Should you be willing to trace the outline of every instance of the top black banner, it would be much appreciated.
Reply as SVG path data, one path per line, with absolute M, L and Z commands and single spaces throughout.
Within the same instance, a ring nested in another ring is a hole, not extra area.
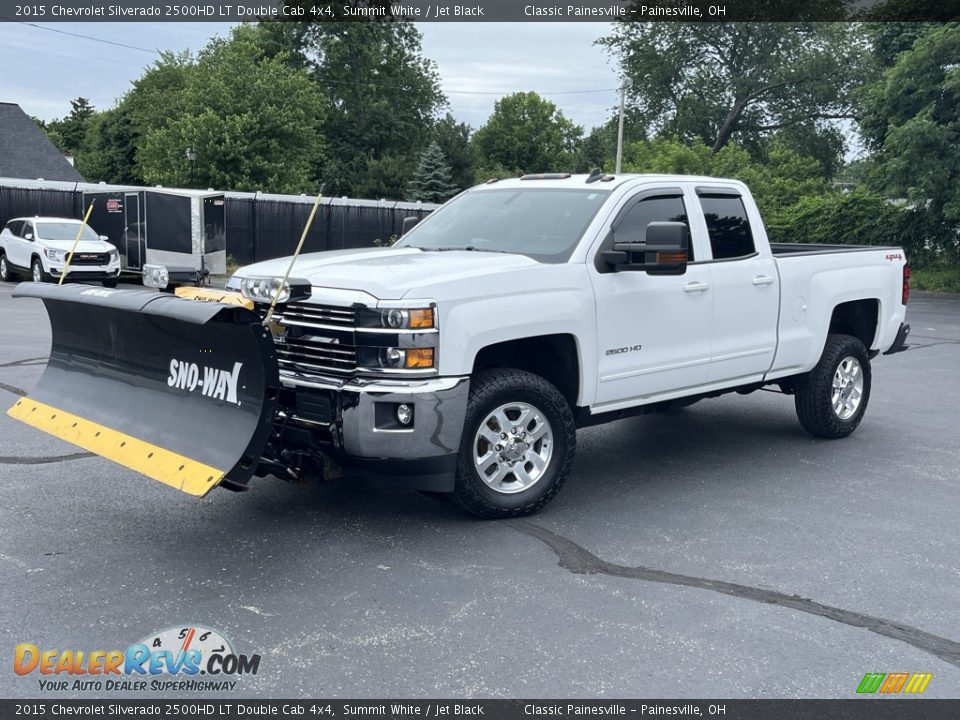
M 561 22 L 582 21 L 605 22 L 830 22 L 855 21 L 898 22 L 939 22 L 960 20 L 960 0 L 747 0 L 555 0 L 356 0 L 352 2 L 331 2 L 327 0 L 34 0 L 0 0 L 0 21 L 41 22 L 157 22 L 196 21 L 229 22 L 268 20 L 296 22 L 363 21 L 385 22 L 403 20 L 418 22 Z

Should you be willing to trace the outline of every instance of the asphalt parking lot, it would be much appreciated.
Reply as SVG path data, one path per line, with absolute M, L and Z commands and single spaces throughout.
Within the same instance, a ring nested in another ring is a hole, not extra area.
M 0 415 L 0 653 L 0 697 L 37 697 L 37 676 L 17 678 L 9 664 L 15 644 L 29 642 L 48 649 L 119 649 L 159 629 L 194 624 L 220 629 L 240 652 L 263 655 L 258 675 L 238 678 L 237 697 L 801 697 L 851 697 L 865 672 L 933 672 L 925 697 L 960 697 L 960 297 L 915 295 L 908 309 L 912 350 L 875 361 L 873 393 L 865 421 L 854 435 L 843 441 L 814 440 L 798 426 L 791 399 L 767 392 L 709 400 L 675 413 L 640 417 L 581 431 L 574 475 L 553 504 L 528 521 L 487 522 L 470 519 L 450 504 L 422 495 L 349 480 L 302 487 L 261 479 L 245 495 L 218 491 L 198 501 Z M 50 341 L 46 316 L 39 301 L 10 299 L 12 284 L 0 284 L 0 400 L 5 408 L 39 379 Z

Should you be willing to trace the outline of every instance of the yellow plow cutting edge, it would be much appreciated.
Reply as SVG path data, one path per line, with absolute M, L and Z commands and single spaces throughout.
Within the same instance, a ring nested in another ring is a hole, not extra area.
M 25 398 L 18 401 L 6 412 L 9 416 L 75 445 L 191 495 L 204 496 L 222 480 L 228 469 L 217 469 L 123 433 L 51 406 Z
M 20 283 L 13 296 L 41 298 L 51 321 L 51 356 L 42 377 L 27 398 L 19 399 L 8 412 L 11 417 L 191 495 L 202 496 L 218 485 L 243 490 L 256 468 L 271 431 L 279 383 L 275 347 L 259 316 L 229 293 L 218 293 L 225 299 L 205 302 L 144 290 L 113 290 L 74 284 L 56 285 Z

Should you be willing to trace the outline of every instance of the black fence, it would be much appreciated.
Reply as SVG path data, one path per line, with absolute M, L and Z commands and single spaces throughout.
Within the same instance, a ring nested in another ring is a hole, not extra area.
M 225 193 L 227 255 L 241 265 L 291 254 L 295 249 L 315 199 L 303 196 L 266 195 L 249 193 Z M 421 220 L 437 206 L 428 204 L 324 198 L 305 242 L 304 252 L 364 247 L 389 243 L 392 238 L 400 235 L 404 218 L 414 216 Z M 112 187 L 92 184 L 52 183 L 0 179 L 0 227 L 13 217 L 36 215 L 79 218 L 83 216 L 83 193 L 111 189 Z M 129 191 L 146 189 L 130 187 Z

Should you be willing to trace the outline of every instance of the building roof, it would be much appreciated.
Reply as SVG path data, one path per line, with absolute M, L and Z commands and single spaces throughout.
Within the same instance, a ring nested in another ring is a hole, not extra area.
M 30 117 L 15 103 L 0 103 L 0 177 L 53 180 L 83 183 L 84 179 Z

